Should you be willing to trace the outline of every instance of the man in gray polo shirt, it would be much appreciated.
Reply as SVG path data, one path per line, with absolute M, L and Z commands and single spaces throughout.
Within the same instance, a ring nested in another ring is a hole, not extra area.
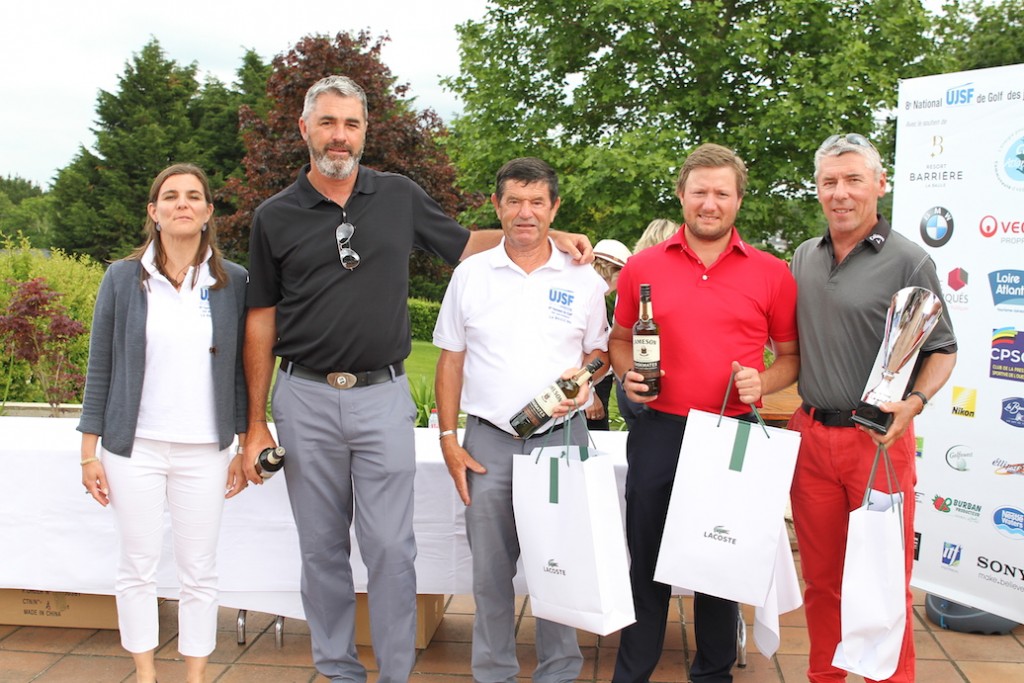
M 877 150 L 861 134 L 831 135 L 814 155 L 818 198 L 829 225 L 825 235 L 805 241 L 796 251 L 791 266 L 798 285 L 797 311 L 801 361 L 798 385 L 803 404 L 790 421 L 790 427 L 803 433 L 792 490 L 792 506 L 805 583 L 805 610 L 811 642 L 808 677 L 812 683 L 846 680 L 846 672 L 830 664 L 840 638 L 840 594 L 849 512 L 860 505 L 877 444 L 886 445 L 893 462 L 903 495 L 906 539 L 913 539 L 915 464 L 915 441 L 912 420 L 948 379 L 956 361 L 956 340 L 946 311 L 923 347 L 905 398 L 880 406 L 895 417 L 886 435 L 855 426 L 849 418 L 862 397 L 884 334 L 886 315 L 893 293 L 907 286 L 920 286 L 942 295 L 934 263 L 922 248 L 895 232 L 877 212 L 877 202 L 886 192 L 886 176 Z M 915 675 L 912 603 L 909 585 L 914 543 L 906 543 L 906 588 L 908 619 L 899 664 L 890 681 L 913 682 Z M 884 475 L 874 481 L 872 488 L 886 490 Z

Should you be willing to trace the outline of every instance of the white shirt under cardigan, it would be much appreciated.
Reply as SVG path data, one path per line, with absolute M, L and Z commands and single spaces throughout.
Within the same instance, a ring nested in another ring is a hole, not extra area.
M 150 275 L 147 281 L 146 359 L 136 437 L 178 443 L 218 443 L 217 419 L 215 412 L 211 348 L 213 331 L 209 300 L 209 287 L 216 283 L 209 269 L 208 262 L 212 252 L 208 252 L 199 267 L 198 278 L 193 288 L 193 266 L 189 268 L 178 291 L 158 270 L 154 261 L 154 248 L 152 243 L 140 262 Z
M 454 271 L 442 304 L 432 342 L 441 349 L 465 353 L 461 410 L 489 421 L 514 435 L 509 419 L 570 367 L 581 367 L 584 355 L 598 349 L 607 351 L 608 327 L 604 296 L 607 285 L 590 266 L 573 265 L 571 258 L 551 245 L 551 255 L 546 264 L 527 274 L 508 257 L 503 241 L 496 247 L 465 259 Z

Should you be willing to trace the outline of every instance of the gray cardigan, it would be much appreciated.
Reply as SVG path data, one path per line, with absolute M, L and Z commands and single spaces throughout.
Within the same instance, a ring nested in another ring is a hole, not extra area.
M 135 437 L 144 375 L 146 347 L 145 341 L 148 298 L 140 282 L 141 261 L 125 260 L 111 264 L 103 277 L 96 301 L 90 340 L 88 367 L 81 419 L 77 428 L 80 432 L 100 435 L 103 448 L 115 454 L 130 457 Z M 225 260 L 224 267 L 230 279 L 226 287 L 210 291 L 212 334 L 214 401 L 220 449 L 227 448 L 237 434 L 247 430 L 247 396 L 242 364 L 242 343 L 244 338 L 246 269 Z

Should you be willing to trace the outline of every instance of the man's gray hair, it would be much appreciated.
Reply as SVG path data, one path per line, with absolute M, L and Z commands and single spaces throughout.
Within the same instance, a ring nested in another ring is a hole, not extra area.
M 321 79 L 308 89 L 305 97 L 302 118 L 308 122 L 319 96 L 328 92 L 332 92 L 342 97 L 355 97 L 362 103 L 364 120 L 368 120 L 368 109 L 365 91 L 351 79 L 345 76 L 333 75 Z
M 832 135 L 825 140 L 815 153 L 814 162 L 814 176 L 816 181 L 819 177 L 821 160 L 827 157 L 836 157 L 848 153 L 855 153 L 861 155 L 867 162 L 868 167 L 874 172 L 875 180 L 879 179 L 885 170 L 879 153 L 866 137 L 856 134 Z

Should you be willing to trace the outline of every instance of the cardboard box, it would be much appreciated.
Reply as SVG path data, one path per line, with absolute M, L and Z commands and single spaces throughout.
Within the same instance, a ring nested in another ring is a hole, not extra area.
M 15 589 L 0 589 L 0 624 L 73 628 L 118 629 L 116 604 L 114 596 Z
M 446 599 L 444 595 L 432 594 L 422 594 L 417 596 L 416 649 L 425 649 L 429 644 L 443 617 Z M 367 595 L 363 593 L 356 593 L 356 626 L 355 641 L 357 645 L 372 646 Z

